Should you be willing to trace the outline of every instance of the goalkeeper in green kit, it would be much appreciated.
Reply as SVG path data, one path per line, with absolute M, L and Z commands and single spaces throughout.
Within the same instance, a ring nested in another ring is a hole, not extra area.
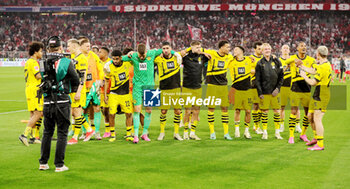
M 141 107 L 143 98 L 143 89 L 149 89 L 154 86 L 154 59 L 158 56 L 162 54 L 162 49 L 146 50 L 145 44 L 140 43 L 137 47 L 137 52 L 129 52 L 129 54 L 122 57 L 122 61 L 129 61 L 134 65 L 133 89 L 132 93 L 134 105 L 133 121 L 134 127 L 134 138 L 133 142 L 138 144 L 139 140 L 138 135 L 139 131 Z M 146 107 L 146 111 L 145 115 L 144 126 L 141 138 L 146 141 L 150 141 L 148 134 L 148 129 L 150 125 L 151 119 L 151 115 L 152 107 Z M 174 54 L 180 62 L 182 61 L 180 53 L 175 53 L 175 51 L 171 51 L 171 54 Z

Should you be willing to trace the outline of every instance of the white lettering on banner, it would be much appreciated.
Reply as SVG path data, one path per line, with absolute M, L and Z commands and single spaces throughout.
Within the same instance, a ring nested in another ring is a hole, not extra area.
M 299 10 L 310 10 L 310 4 L 299 4 Z
M 299 11 L 312 10 L 321 10 L 346 11 L 350 10 L 350 4 L 348 3 L 337 4 L 321 3 L 304 3 L 300 4 L 294 3 L 285 3 L 287 4 L 279 3 L 275 3 L 257 4 L 252 3 L 248 4 L 184 4 L 162 5 L 116 5 L 111 9 L 117 12 L 143 12 L 174 11 L 257 11 L 296 11 L 301 10 Z
M 185 5 L 185 9 L 183 10 L 188 11 L 196 11 L 196 5 Z
M 283 10 L 283 4 L 273 4 L 271 7 L 272 10 Z
M 336 7 L 338 5 L 334 4 L 331 4 L 330 9 L 331 10 L 337 10 Z
M 255 4 L 246 4 L 245 6 L 245 10 L 251 10 L 252 11 L 253 10 L 257 10 L 257 5 Z
M 339 4 L 338 10 L 345 10 L 343 11 L 347 10 L 350 10 L 350 4 Z
M 132 5 L 128 5 L 124 6 L 124 12 L 134 12 L 134 6 Z
M 147 10 L 147 6 L 145 5 L 137 5 L 136 8 L 136 12 L 145 12 Z
M 212 4 L 214 5 L 210 5 L 210 11 L 220 11 L 221 9 L 221 5 L 219 4 Z
M 199 4 L 198 6 L 197 4 L 199 11 L 207 11 L 207 10 L 209 6 L 208 4 Z
M 158 10 L 163 11 L 171 11 L 170 6 L 172 5 L 160 5 L 160 9 Z
M 259 6 L 258 10 L 270 10 L 270 4 L 259 4 Z
M 172 8 L 173 11 L 182 11 L 184 6 L 185 5 L 173 5 Z
M 158 5 L 148 5 L 148 6 L 147 10 L 153 12 L 154 11 L 158 11 Z
M 324 4 L 312 4 L 312 5 L 311 9 L 314 10 L 323 10 L 324 8 Z
M 284 10 L 297 10 L 297 4 L 285 4 L 285 6 Z
M 229 11 L 243 11 L 243 4 L 230 4 L 229 7 Z

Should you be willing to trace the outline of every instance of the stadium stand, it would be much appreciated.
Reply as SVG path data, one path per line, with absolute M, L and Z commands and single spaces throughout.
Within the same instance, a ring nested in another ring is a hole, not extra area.
M 59 35 L 65 41 L 72 37 L 82 35 L 88 36 L 92 40 L 92 44 L 112 47 L 118 49 L 128 46 L 133 47 L 134 18 L 136 21 L 136 42 L 146 42 L 146 37 L 149 36 L 151 48 L 156 47 L 165 39 L 167 30 L 168 30 L 175 49 L 180 49 L 188 46 L 191 40 L 190 34 L 186 24 L 190 24 L 202 29 L 203 41 L 204 46 L 210 48 L 215 48 L 216 42 L 222 39 L 228 39 L 234 44 L 240 44 L 249 48 L 254 41 L 268 39 L 275 49 L 279 48 L 284 44 L 288 44 L 294 48 L 298 41 L 304 41 L 311 45 L 314 50 L 319 45 L 325 45 L 331 48 L 331 54 L 345 53 L 350 50 L 350 23 L 349 14 L 333 12 L 293 12 L 258 12 L 253 14 L 249 12 L 228 12 L 194 13 L 184 12 L 181 14 L 180 13 L 127 13 L 123 14 L 107 13 L 79 13 L 76 15 L 62 16 L 44 15 L 37 13 L 1 13 L 0 23 L 2 26 L 0 29 L 0 57 L 26 57 L 25 51 L 29 42 L 33 40 L 41 40 L 50 35 Z M 311 29 L 311 42 L 309 38 L 309 29 Z

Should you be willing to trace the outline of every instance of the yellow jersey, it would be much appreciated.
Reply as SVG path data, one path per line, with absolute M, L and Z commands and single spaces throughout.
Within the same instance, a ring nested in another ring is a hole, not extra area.
M 79 78 L 81 78 L 83 73 L 85 73 L 84 76 L 85 79 L 83 88 L 82 89 L 82 93 L 86 91 L 86 80 L 88 63 L 87 58 L 84 54 L 81 53 L 74 57 L 74 60 L 78 61 L 77 62 L 75 65 L 75 68 L 78 74 Z
M 161 57 L 159 56 L 155 58 L 154 63 L 157 65 L 160 85 L 160 89 L 167 90 L 165 89 L 169 89 L 180 88 L 181 87 L 180 82 L 181 82 L 180 73 L 180 65 L 177 61 L 177 57 L 173 55 L 172 54 L 170 58 Z
M 204 52 L 210 54 L 212 58 L 208 61 L 207 70 L 207 77 L 206 79 L 208 84 L 217 85 L 227 85 L 227 80 L 226 73 L 227 75 L 227 70 L 229 67 L 229 63 L 230 65 L 233 60 L 233 55 L 229 54 L 222 56 L 215 50 L 206 50 L 205 48 Z
M 279 59 L 282 65 L 283 69 L 284 76 L 283 78 L 283 82 L 282 86 L 285 87 L 289 87 L 291 86 L 292 74 L 291 76 L 290 64 L 295 60 L 291 58 L 285 59 L 284 60 L 281 56 Z
M 261 56 L 259 57 L 254 54 L 249 56 L 252 57 L 256 60 L 253 62 L 252 63 L 252 69 L 255 69 L 256 66 L 258 61 L 260 61 L 263 57 L 263 55 L 259 55 Z M 251 78 L 252 88 L 256 88 L 255 79 L 256 79 L 255 75 L 255 71 L 254 73 L 251 73 Z
M 247 90 L 251 88 L 251 72 L 253 63 L 249 57 L 244 55 L 243 60 L 237 60 L 235 57 L 230 66 L 229 65 L 230 73 L 233 83 L 232 86 L 233 87 L 238 90 Z
M 294 92 L 303 92 L 303 93 L 312 91 L 311 90 L 311 86 L 308 84 L 306 82 L 303 77 L 300 76 L 298 66 L 297 68 L 294 61 L 290 63 L 290 67 L 292 79 L 292 83 L 291 90 Z M 316 60 L 313 58 L 307 55 L 306 55 L 304 59 L 299 58 L 297 54 L 296 55 L 292 55 L 291 58 L 292 60 L 299 59 L 302 61 L 304 66 L 309 68 L 313 68 L 315 66 Z M 310 75 L 311 74 L 307 73 L 307 76 L 310 77 Z
M 35 60 L 31 58 L 27 60 L 25 64 L 24 71 L 26 86 L 27 87 L 36 87 L 41 84 L 41 79 L 37 79 L 36 76 L 38 74 L 40 74 L 40 69 L 38 61 Z
M 40 71 L 39 62 L 31 58 L 27 60 L 24 66 L 24 78 L 26 83 L 26 87 L 37 87 L 37 85 L 40 85 L 41 81 L 41 79 L 37 79 L 35 76 L 38 74 L 40 74 Z
M 26 85 L 26 94 L 27 98 L 33 98 L 36 96 L 31 96 L 38 94 L 35 92 L 39 90 L 38 84 L 39 86 L 41 83 L 41 79 L 37 79 L 35 75 L 40 74 L 40 69 L 38 61 L 35 60 L 31 58 L 26 61 L 24 69 L 24 73 Z
M 315 89 L 313 96 L 314 100 L 318 100 L 319 101 L 324 97 L 326 98 L 330 96 L 330 89 L 329 87 L 331 82 L 331 78 L 332 68 L 330 63 L 328 62 L 326 62 L 315 66 L 316 70 L 316 75 L 315 73 L 314 79 L 318 82 Z
M 109 79 L 111 83 L 110 92 L 110 93 L 114 93 L 120 95 L 129 94 L 129 78 L 130 78 L 129 74 L 129 70 L 131 66 L 132 66 L 130 62 L 123 62 L 122 65 L 118 66 L 115 66 L 112 62 L 109 66 L 110 73 L 106 73 L 106 79 Z

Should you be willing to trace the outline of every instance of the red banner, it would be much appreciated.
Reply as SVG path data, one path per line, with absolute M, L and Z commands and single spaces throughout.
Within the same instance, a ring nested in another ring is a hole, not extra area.
M 337 4 L 333 4 L 325 3 L 326 4 L 318 3 L 310 3 L 288 4 L 279 3 L 265 4 L 251 4 L 246 4 L 179 4 L 157 5 L 118 5 L 112 6 L 112 10 L 116 12 L 160 12 L 183 11 L 307 11 L 311 10 L 326 11 L 350 11 L 350 3 Z

